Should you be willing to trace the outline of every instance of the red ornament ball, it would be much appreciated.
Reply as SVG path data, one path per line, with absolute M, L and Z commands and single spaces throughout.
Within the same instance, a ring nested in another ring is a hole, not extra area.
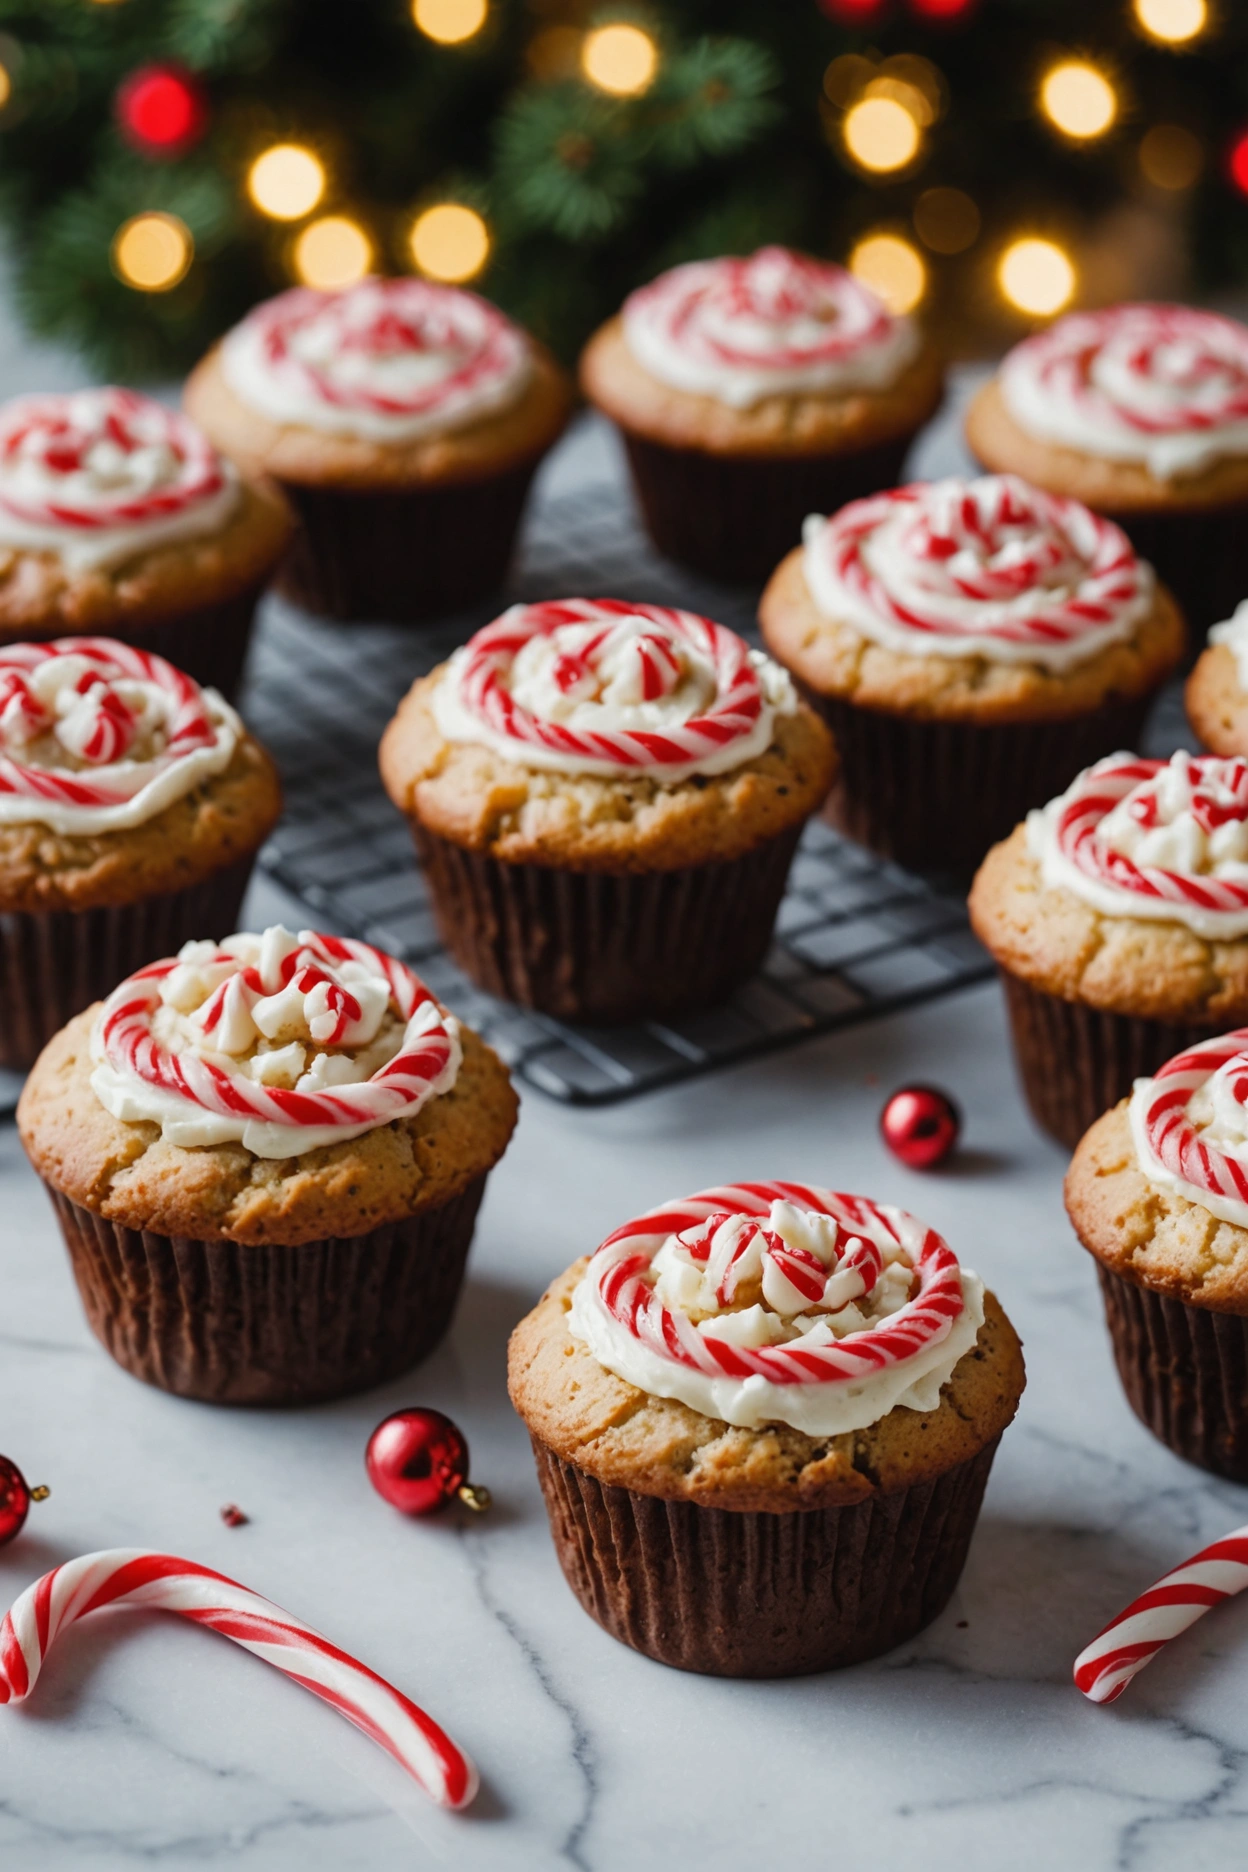
M 22 1531 L 32 1502 L 44 1500 L 50 1492 L 46 1487 L 30 1488 L 18 1466 L 7 1458 L 0 1455 L 0 1547 L 11 1541 Z
M 880 1114 L 880 1130 L 885 1142 L 896 1157 L 909 1167 L 917 1169 L 931 1168 L 943 1161 L 956 1145 L 961 1129 L 961 1115 L 955 1102 L 939 1088 L 923 1085 L 913 1085 L 898 1089 L 887 1100 Z
M 435 1409 L 411 1407 L 393 1413 L 377 1426 L 367 1444 L 365 1462 L 369 1478 L 379 1495 L 403 1512 L 416 1517 L 439 1511 L 457 1497 L 477 1510 L 489 1506 L 489 1491 L 468 1484 L 469 1455 L 466 1440 L 451 1419 Z
M 192 76 L 175 65 L 151 64 L 138 69 L 123 81 L 116 95 L 116 114 L 121 129 L 131 143 L 145 154 L 178 155 L 199 139 L 207 125 L 208 112 L 203 90 Z

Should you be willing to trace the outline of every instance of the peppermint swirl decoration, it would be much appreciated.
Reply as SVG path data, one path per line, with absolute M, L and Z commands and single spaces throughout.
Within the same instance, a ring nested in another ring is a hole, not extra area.
M 454 1084 L 461 1057 L 457 1026 L 415 974 L 398 960 L 361 941 L 305 931 L 296 936 L 276 926 L 260 936 L 238 935 L 221 944 L 197 943 L 128 977 L 105 1001 L 95 1032 L 93 1089 L 115 1117 L 161 1121 L 165 1140 L 190 1146 L 237 1139 L 259 1157 L 287 1157 L 416 1115 L 425 1103 Z
M 1049 668 L 1067 668 L 1131 634 L 1153 600 L 1153 577 L 1120 529 L 1080 504 L 1039 491 L 1011 475 L 913 484 L 851 503 L 826 522 L 807 521 L 804 560 L 808 585 L 820 609 L 901 655 L 982 656 L 994 661 L 1038 663 Z
M 64 832 L 100 832 L 138 825 L 229 764 L 242 733 L 241 722 L 214 691 L 203 692 L 193 680 L 160 657 L 106 638 L 72 637 L 39 644 L 18 644 L 0 648 L 0 825 L 38 822 Z
M 533 353 L 524 333 L 486 300 L 461 289 L 416 278 L 368 279 L 337 293 L 298 287 L 261 305 L 226 338 L 223 356 L 225 375 L 242 399 L 277 420 L 394 440 L 413 439 L 464 424 L 515 399 L 529 373 Z
M 612 776 L 643 772 L 664 780 L 728 770 L 763 752 L 772 740 L 774 716 L 797 706 L 785 675 L 728 629 L 689 611 L 608 599 L 573 599 L 511 608 L 458 652 L 434 702 L 442 731 L 452 740 L 483 742 L 525 766 Z
M 636 357 L 653 375 L 680 388 L 711 396 L 737 407 L 746 407 L 771 394 L 879 387 L 892 381 L 917 350 L 917 334 L 908 320 L 895 318 L 871 290 L 842 268 L 772 245 L 746 258 L 723 258 L 680 265 L 629 296 L 623 311 L 624 337 Z
M 1222 1220 L 1248 1229 L 1248 1029 L 1239 1029 L 1201 1043 L 1169 1060 L 1153 1078 L 1137 1081 L 1129 1110 L 1139 1166 L 1150 1181 L 1203 1207 Z
M 1197 472 L 1218 456 L 1248 452 L 1248 327 L 1210 312 L 1166 304 L 1132 304 L 1068 316 L 1014 348 L 1003 365 L 1001 381 L 1005 402 L 1021 425 L 1032 433 L 1097 455 L 1144 462 L 1157 477 L 1170 478 Z

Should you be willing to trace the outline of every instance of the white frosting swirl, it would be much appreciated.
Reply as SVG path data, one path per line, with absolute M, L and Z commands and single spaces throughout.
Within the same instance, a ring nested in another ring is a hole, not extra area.
M 1138 1167 L 1156 1189 L 1199 1205 L 1223 1221 L 1248 1230 L 1248 1030 L 1242 1029 L 1204 1041 L 1169 1060 L 1154 1077 L 1135 1082 L 1129 1109 L 1130 1126 Z
M 681 390 L 710 396 L 734 408 L 748 408 L 771 394 L 838 393 L 888 387 L 917 354 L 920 338 L 911 320 L 892 316 L 875 294 L 844 269 L 772 245 L 749 257 L 690 262 L 666 273 L 628 297 L 622 313 L 625 341 L 637 360 L 654 377 Z
M 238 474 L 186 417 L 135 391 L 100 387 L 61 395 L 43 394 L 19 397 L 0 408 L 0 546 L 22 551 L 54 553 L 69 571 L 114 567 L 158 547 L 219 532 L 233 513 L 239 494 Z
M 1002 364 L 1000 383 L 1005 405 L 1020 427 L 1037 437 L 1107 459 L 1143 462 L 1159 480 L 1196 474 L 1220 457 L 1248 454 L 1248 327 L 1212 313 L 1174 305 L 1132 304 L 1068 316 L 1014 348 Z
M 242 401 L 275 421 L 386 442 L 415 440 L 461 427 L 515 402 L 531 375 L 534 357 L 527 335 L 487 301 L 461 289 L 416 278 L 370 278 L 336 293 L 298 287 L 259 306 L 223 340 L 221 359 L 225 381 Z
M 1234 659 L 1240 687 L 1248 691 L 1248 598 L 1240 601 L 1232 618 L 1212 626 L 1208 633 L 1209 645 L 1223 645 L 1230 650 Z
M 228 767 L 245 730 L 238 716 L 213 689 L 205 690 L 159 657 L 105 638 L 65 638 L 48 643 L 10 645 L 0 650 L 0 826 L 39 824 L 61 834 L 97 834 L 139 827 Z
M 819 610 L 887 649 L 907 655 L 953 657 L 976 655 L 1001 663 L 1034 663 L 1053 670 L 1067 669 L 1132 635 L 1153 602 L 1154 578 L 1121 530 L 1080 504 L 1043 493 L 1010 475 L 909 485 L 852 503 L 827 521 L 812 515 L 805 522 L 803 564 L 807 584 Z
M 665 1205 L 625 1225 L 602 1244 L 574 1291 L 567 1326 L 603 1367 L 653 1396 L 675 1399 L 704 1415 L 748 1429 L 779 1421 L 813 1437 L 835 1436 L 873 1425 L 895 1408 L 933 1411 L 957 1363 L 974 1345 L 983 1320 L 983 1286 L 933 1231 L 895 1207 L 804 1185 L 779 1183 L 729 1186 Z

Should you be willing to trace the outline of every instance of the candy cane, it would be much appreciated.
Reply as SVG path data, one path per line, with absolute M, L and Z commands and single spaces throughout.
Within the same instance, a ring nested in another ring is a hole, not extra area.
M 222 492 L 227 482 L 222 460 L 205 436 L 185 416 L 131 390 L 104 388 L 18 397 L 0 409 L 0 510 L 34 525 L 66 527 L 82 532 L 165 520 Z M 153 451 L 160 451 L 169 467 L 169 475 L 153 486 L 150 465 Z M 108 474 L 92 475 L 92 458 L 97 450 L 108 455 Z M 132 479 L 123 471 L 134 462 Z
M 474 1764 L 425 1712 L 371 1669 L 268 1600 L 219 1573 L 180 1558 L 140 1548 L 99 1551 L 68 1562 L 45 1574 L 19 1597 L 0 1624 L 0 1704 L 23 1701 L 32 1690 L 50 1648 L 62 1630 L 92 1612 L 111 1605 L 168 1611 L 219 1631 L 330 1704 L 389 1753 L 434 1800 L 453 1809 L 467 1806 L 478 1788 Z
M 1106 1703 L 1117 1699 L 1135 1675 L 1173 1638 L 1181 1634 L 1216 1605 L 1248 1588 L 1248 1525 L 1207 1546 L 1159 1580 L 1123 1610 L 1077 1657 L 1074 1667 L 1074 1683 L 1093 1702 Z

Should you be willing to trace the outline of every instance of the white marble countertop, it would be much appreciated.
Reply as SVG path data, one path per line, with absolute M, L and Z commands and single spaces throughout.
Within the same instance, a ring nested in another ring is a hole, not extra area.
M 517 1139 L 489 1185 L 461 1307 L 446 1345 L 417 1373 L 365 1398 L 297 1413 L 230 1412 L 184 1403 L 143 1387 L 117 1369 L 88 1334 L 49 1207 L 8 1126 L 0 1135 L 0 1448 L 54 1493 L 0 1557 L 0 1605 L 56 1562 L 98 1547 L 146 1544 L 232 1573 L 320 1628 L 428 1705 L 480 1762 L 484 1793 L 467 1816 L 438 1813 L 379 1752 L 326 1709 L 226 1642 L 177 1620 L 123 1613 L 90 1620 L 57 1648 L 29 1705 L 0 1713 L 0 1863 L 7 1872 L 104 1872 L 145 1863 L 177 1872 L 223 1864 L 250 1872 L 380 1872 L 428 1866 L 630 1872 L 641 1863 L 743 1869 L 792 1861 L 1090 1871 L 1238 1867 L 1248 1849 L 1248 1601 L 1225 1606 L 1151 1666 L 1119 1705 L 1094 1709 L 1070 1685 L 1073 1655 L 1127 1598 L 1200 1543 L 1248 1519 L 1248 1493 L 1182 1465 L 1128 1411 L 1111 1364 L 1093 1272 L 1063 1218 L 1060 1153 L 1032 1130 L 1017 1095 L 997 989 L 988 986 L 615 1108 L 582 1112 L 526 1097 Z M 1003 1440 L 965 1576 L 947 1611 L 917 1640 L 874 1664 L 807 1680 L 739 1685 L 670 1672 L 618 1646 L 583 1614 L 559 1575 L 523 1429 L 508 1407 L 503 1378 L 507 1332 L 552 1275 L 630 1212 L 705 1183 L 771 1175 L 825 1182 L 896 1200 L 927 1217 L 997 1290 L 1024 1338 L 1030 1380 L 1017 1422 Z M 461 1423 L 496 1506 L 488 1516 L 406 1522 L 371 1492 L 361 1458 L 372 1425 L 402 1403 L 435 1404 Z M 946 1085 L 965 1106 L 965 1149 L 944 1171 L 920 1176 L 896 1165 L 876 1137 L 876 1112 L 888 1088 L 921 1077 Z M 0 392 L 34 378 L 0 357 Z M 232 1531 L 218 1517 L 231 1500 L 251 1517 Z

